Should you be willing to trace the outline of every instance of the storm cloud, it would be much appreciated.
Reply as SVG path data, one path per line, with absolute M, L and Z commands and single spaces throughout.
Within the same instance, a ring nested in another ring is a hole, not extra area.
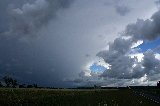
M 151 41 L 156 39 L 159 38 L 160 34 L 159 30 L 160 28 L 159 24 L 160 14 L 159 10 L 153 14 L 150 19 L 142 20 L 144 19 L 138 19 L 136 23 L 131 24 L 127 25 L 125 30 L 121 35 L 120 37 L 116 39 L 111 43 L 109 45 L 109 49 L 105 51 L 102 51 L 97 54 L 97 56 L 102 57 L 106 63 L 110 64 L 110 68 L 103 72 L 100 77 L 106 77 L 118 79 L 130 79 L 130 84 L 132 84 L 131 78 L 132 79 L 140 80 L 144 78 L 145 78 L 147 82 L 146 84 L 149 84 L 149 81 L 153 81 L 153 77 L 154 77 L 154 81 L 158 80 L 159 75 L 159 71 L 160 61 L 156 56 L 158 53 L 157 54 L 157 49 L 158 47 L 153 50 L 148 50 L 144 52 L 143 53 L 143 57 L 141 61 L 138 61 L 138 57 L 136 56 L 132 57 L 128 54 L 130 54 L 130 51 L 134 50 L 134 48 L 132 48 L 133 44 L 134 44 L 141 40 L 142 41 Z M 129 38 L 125 38 L 126 35 Z M 157 74 L 157 78 L 155 77 Z M 139 53 L 139 51 L 136 52 Z M 123 82 L 126 83 L 128 82 Z
M 125 32 L 124 36 L 125 35 L 128 36 L 132 36 L 134 40 L 153 40 L 160 36 L 159 27 L 160 29 L 160 24 L 159 20 L 160 16 L 160 11 L 157 11 L 157 12 L 153 14 L 151 18 L 146 20 L 140 19 L 139 18 L 135 24 L 129 24 L 126 29 Z
M 56 12 L 60 9 L 66 8 L 70 6 L 68 5 L 74 0 L 66 0 L 68 1 L 62 0 L 34 0 L 36 1 L 24 3 L 21 7 L 17 8 L 14 6 L 10 6 L 9 10 L 8 11 L 10 20 L 9 27 L 9 32 L 7 34 L 14 36 L 35 36 L 38 30 L 40 30 L 43 26 L 47 25 L 49 21 L 50 21 L 54 18 L 56 18 Z
M 157 38 L 159 33 L 157 28 L 159 27 L 158 21 L 159 17 L 159 12 L 155 13 L 152 18 L 147 20 L 143 19 L 137 21 L 136 23 L 128 24 L 133 22 L 138 18 L 148 17 L 148 10 L 151 13 L 156 10 L 152 9 L 155 5 L 153 1 L 141 0 L 137 5 L 137 1 L 123 0 L 122 1 L 116 0 L 115 1 L 111 0 L 94 0 L 90 1 L 86 0 L 13 0 L 6 0 L 4 1 L 0 1 L 0 11 L 1 15 L 0 22 L 0 74 L 1 78 L 6 75 L 12 75 L 19 81 L 22 83 L 38 83 L 38 85 L 67 87 L 71 86 L 94 85 L 92 84 L 113 86 L 120 85 L 124 86 L 130 84 L 141 84 L 145 81 L 150 80 L 149 84 L 157 78 L 155 73 L 159 73 L 158 69 L 159 65 L 159 60 L 156 58 L 155 51 L 149 51 L 145 53 L 142 61 L 138 61 L 137 57 L 131 58 L 130 55 L 132 46 L 140 40 L 153 40 Z M 102 66 L 109 69 L 103 72 L 91 72 L 90 67 L 94 64 Z M 119 33 L 124 29 L 126 25 L 128 25 L 122 35 Z M 149 6 L 147 9 L 142 8 L 144 4 Z M 149 68 L 150 60 L 154 63 Z M 116 6 L 118 6 L 118 13 L 116 10 Z M 131 9 L 136 5 L 138 7 Z
M 50 74 L 54 74 L 55 70 L 55 66 L 60 67 L 57 59 L 56 62 L 54 59 L 58 58 L 57 55 L 61 55 L 60 54 L 56 54 L 55 52 L 53 57 L 50 53 L 49 54 L 50 50 L 47 46 L 48 45 L 46 41 L 43 39 L 45 38 L 41 32 L 42 29 L 43 31 L 45 26 L 46 28 L 50 21 L 55 20 L 57 12 L 64 9 L 65 8 L 69 8 L 69 5 L 74 1 L 70 0 L 67 1 L 63 0 L 41 0 L 18 2 L 18 0 L 14 2 L 12 2 L 8 0 L 9 1 L 4 4 L 9 7 L 5 11 L 9 13 L 5 13 L 1 16 L 4 17 L 8 17 L 8 20 L 5 20 L 5 24 L 3 21 L 2 23 L 7 26 L 0 26 L 4 28 L 1 32 L 1 37 L 0 39 L 1 43 L 0 47 L 2 51 L 0 56 L 1 66 L 0 71 L 1 69 L 1 76 L 7 75 L 11 75 L 15 77 L 22 83 L 22 82 L 27 83 L 38 83 L 44 85 L 55 83 L 55 85 L 60 85 L 57 78 L 59 77 L 57 73 L 56 77 L 52 78 L 53 76 Z M 62 70 L 57 68 L 56 70 Z

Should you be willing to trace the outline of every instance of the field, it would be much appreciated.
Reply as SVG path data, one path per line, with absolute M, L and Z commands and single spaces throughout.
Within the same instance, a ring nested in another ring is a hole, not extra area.
M 142 92 L 155 96 L 160 97 L 160 89 L 138 89 L 140 90 L 135 90 L 138 91 Z
M 158 106 L 159 104 L 153 102 L 133 93 L 132 91 L 128 89 L 120 90 L 116 89 L 109 90 L 103 89 L 105 90 L 80 90 L 66 89 L 58 90 L 52 89 L 54 90 L 48 89 L 13 89 L 1 88 L 0 91 L 0 106 L 17 106 L 15 105 L 20 106 Z

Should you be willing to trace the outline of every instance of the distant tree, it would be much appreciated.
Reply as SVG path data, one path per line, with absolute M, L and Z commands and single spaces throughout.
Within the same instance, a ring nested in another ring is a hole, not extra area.
M 8 76 L 5 76 L 3 79 L 7 87 L 10 87 L 12 80 L 13 79 Z
M 5 76 L 3 79 L 7 87 L 16 87 L 17 84 L 18 86 L 17 80 L 14 79 L 8 76 Z
M 100 89 L 102 87 L 95 85 L 94 84 L 94 89 Z
M 36 88 L 38 87 L 37 84 L 33 84 L 33 87 Z
M 0 81 L 0 87 L 3 87 L 3 85 Z
M 160 81 L 157 82 L 157 87 L 160 88 Z
M 27 88 L 33 88 L 33 85 L 27 85 Z
M 25 88 L 25 84 L 21 84 L 20 86 L 19 84 L 19 88 Z
M 14 89 L 17 85 L 18 85 L 17 80 L 13 79 L 12 80 L 11 84 Z

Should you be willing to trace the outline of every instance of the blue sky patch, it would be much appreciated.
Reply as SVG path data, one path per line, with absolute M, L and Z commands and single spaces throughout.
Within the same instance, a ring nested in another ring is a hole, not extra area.
M 152 41 L 145 41 L 140 45 L 137 47 L 135 48 L 140 48 L 142 52 L 144 52 L 148 50 L 149 49 L 153 49 L 159 46 L 160 46 L 160 38 L 157 39 Z
M 106 69 L 104 66 L 98 65 L 95 63 L 90 67 L 90 70 L 93 72 L 104 72 Z

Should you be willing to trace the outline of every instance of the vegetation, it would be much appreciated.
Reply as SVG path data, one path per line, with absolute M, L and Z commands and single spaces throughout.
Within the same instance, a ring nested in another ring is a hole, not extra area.
M 12 105 L 33 106 L 37 106 L 41 105 L 46 106 L 157 106 L 159 105 L 142 97 L 134 94 L 131 90 L 127 89 L 117 90 L 93 90 L 81 90 L 65 89 L 61 90 L 41 89 L 36 89 L 30 88 L 32 89 L 28 89 L 6 88 L 1 88 L 0 91 L 0 106 L 7 105 L 11 106 Z
M 135 91 L 146 93 L 150 95 L 152 95 L 160 98 L 160 89 L 159 88 L 155 88 L 153 89 L 136 89 Z
M 14 105 L 19 106 L 19 105 L 24 106 L 158 106 L 158 104 L 143 97 L 134 93 L 132 90 L 140 92 L 146 92 L 147 94 L 156 95 L 156 96 L 160 94 L 160 89 L 159 91 L 158 87 L 153 86 L 153 87 L 148 86 L 144 87 L 143 86 L 123 87 L 102 87 L 94 85 L 94 87 L 79 87 L 76 89 L 71 89 L 48 87 L 46 88 L 42 87 L 38 87 L 37 84 L 28 85 L 24 84 L 18 84 L 16 79 L 11 78 L 13 77 L 6 76 L 3 78 L 3 82 L 0 82 L 0 106 L 10 106 Z
M 3 76 L 3 81 L 0 81 L 0 87 L 13 88 L 18 88 L 16 87 L 21 88 L 38 88 L 38 85 L 36 84 L 31 85 L 29 84 L 30 85 L 22 84 L 18 84 L 17 80 L 13 78 L 10 76 L 5 76 L 4 78 Z M 4 84 L 1 83 L 4 82 Z
M 6 76 L 3 78 L 5 83 L 7 87 L 11 87 L 15 88 L 16 86 L 17 84 L 18 86 L 17 80 L 14 79 L 8 76 Z

